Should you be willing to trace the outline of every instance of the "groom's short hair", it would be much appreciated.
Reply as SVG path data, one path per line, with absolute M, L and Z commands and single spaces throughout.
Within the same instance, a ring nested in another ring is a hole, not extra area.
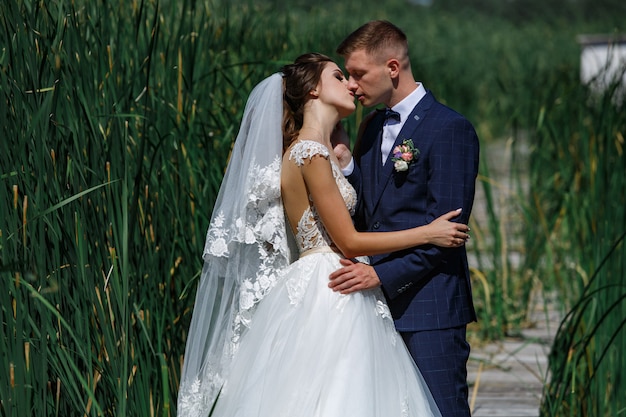
M 386 51 L 391 51 L 408 56 L 408 42 L 405 33 L 399 28 L 390 22 L 385 20 L 374 20 L 366 23 L 351 33 L 341 42 L 336 51 L 341 56 L 346 57 L 358 50 L 364 50 L 369 55 L 377 57 L 384 55 Z

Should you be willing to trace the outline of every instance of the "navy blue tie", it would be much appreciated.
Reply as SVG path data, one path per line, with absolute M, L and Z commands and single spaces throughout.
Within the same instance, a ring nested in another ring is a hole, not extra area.
M 401 119 L 400 115 L 398 112 L 394 111 L 389 108 L 387 108 L 383 111 L 385 111 L 385 121 L 389 119 L 394 119 L 398 121 L 402 120 Z

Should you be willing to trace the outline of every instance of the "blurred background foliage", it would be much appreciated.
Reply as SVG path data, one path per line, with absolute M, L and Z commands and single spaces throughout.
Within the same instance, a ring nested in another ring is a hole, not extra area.
M 434 0 L 428 8 L 405 1 L 304 1 L 191 0 L 67 1 L 4 0 L 0 5 L 0 278 L 4 290 L 0 295 L 0 416 L 88 415 L 127 416 L 175 415 L 175 400 L 206 228 L 247 95 L 256 83 L 305 51 L 320 51 L 338 59 L 333 50 L 345 35 L 369 19 L 388 19 L 407 31 L 415 74 L 439 99 L 467 116 L 477 127 L 483 148 L 504 141 L 525 150 L 526 159 L 514 154 L 505 179 L 493 175 L 486 157 L 482 161 L 478 187 L 485 199 L 472 224 L 473 279 L 480 321 L 471 331 L 477 343 L 502 338 L 527 324 L 527 311 L 535 294 L 548 294 L 566 315 L 555 341 L 542 411 L 545 416 L 614 416 L 625 409 L 624 361 L 626 302 L 624 231 L 625 113 L 614 88 L 596 97 L 579 81 L 580 49 L 575 36 L 585 33 L 616 34 L 625 31 L 626 4 L 616 0 L 480 0 Z M 498 191 L 505 188 L 512 192 L 516 216 L 504 210 Z M 352 135 L 365 110 L 360 109 L 345 122 Z

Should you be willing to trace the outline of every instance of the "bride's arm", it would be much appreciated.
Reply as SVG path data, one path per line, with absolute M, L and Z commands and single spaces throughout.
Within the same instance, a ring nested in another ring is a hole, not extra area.
M 357 256 L 382 254 L 426 244 L 433 244 L 446 247 L 453 247 L 460 246 L 466 242 L 468 226 L 448 221 L 458 215 L 459 211 L 449 212 L 427 225 L 401 231 L 391 232 L 357 232 L 354 227 L 349 213 L 333 177 L 332 170 L 329 160 L 320 155 L 316 155 L 305 162 L 301 168 L 303 177 L 314 204 L 324 225 L 332 240 L 345 256 L 349 258 Z

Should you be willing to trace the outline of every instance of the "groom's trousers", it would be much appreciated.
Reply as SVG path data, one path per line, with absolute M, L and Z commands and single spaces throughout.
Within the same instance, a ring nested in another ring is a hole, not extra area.
M 468 401 L 467 364 L 470 351 L 470 347 L 466 339 L 466 325 L 458 327 L 440 330 L 429 330 L 413 332 L 402 332 L 401 334 L 412 356 L 432 393 L 443 417 L 469 417 L 470 413 Z

